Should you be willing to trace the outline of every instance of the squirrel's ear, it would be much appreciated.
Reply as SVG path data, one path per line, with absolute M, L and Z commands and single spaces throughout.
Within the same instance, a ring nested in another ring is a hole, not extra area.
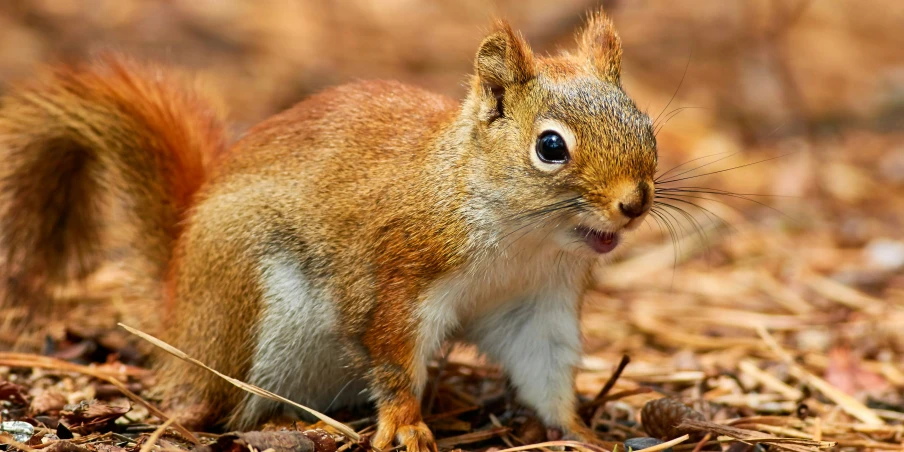
M 527 82 L 536 75 L 532 52 L 527 43 L 505 22 L 500 21 L 496 23 L 494 32 L 484 39 L 479 48 L 475 63 L 475 71 L 482 87 L 488 88 L 498 100 L 502 97 L 505 89 L 512 85 Z
M 622 53 L 621 40 L 614 28 L 611 20 L 601 10 L 589 16 L 586 27 L 579 35 L 578 40 L 579 48 L 582 55 L 590 60 L 591 65 L 600 77 L 615 84 L 620 84 L 621 59 Z

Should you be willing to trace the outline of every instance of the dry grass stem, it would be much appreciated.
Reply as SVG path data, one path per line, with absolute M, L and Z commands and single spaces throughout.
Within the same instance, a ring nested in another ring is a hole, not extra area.
M 274 393 L 225 375 L 209 367 L 203 363 L 189 356 L 180 350 L 159 339 L 141 331 L 123 324 L 119 323 L 121 327 L 143 339 L 155 346 L 180 359 L 198 366 L 214 374 L 237 387 L 245 391 L 264 398 L 285 403 L 300 409 L 314 416 L 318 419 L 337 430 L 349 439 L 356 442 L 360 441 L 360 437 L 353 429 L 342 423 L 326 415 L 285 398 Z
M 173 423 L 173 419 L 169 419 L 157 428 L 146 441 L 142 446 L 139 452 L 151 452 L 154 448 L 158 440 Z

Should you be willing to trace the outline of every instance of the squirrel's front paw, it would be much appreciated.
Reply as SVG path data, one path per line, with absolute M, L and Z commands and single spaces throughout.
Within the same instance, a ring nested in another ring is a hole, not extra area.
M 392 448 L 393 438 L 400 445 L 404 445 L 409 452 L 437 452 L 437 447 L 431 431 L 424 422 L 419 422 L 411 425 L 391 425 L 387 423 L 381 423 L 378 427 L 377 433 L 373 441 L 373 445 L 381 450 L 385 451 Z

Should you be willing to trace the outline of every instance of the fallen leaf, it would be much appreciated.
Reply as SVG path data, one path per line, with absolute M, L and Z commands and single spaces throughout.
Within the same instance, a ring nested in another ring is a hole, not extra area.
M 828 352 L 829 361 L 824 376 L 826 381 L 849 395 L 856 396 L 862 392 L 873 395 L 878 395 L 889 388 L 888 382 L 877 374 L 864 369 L 859 358 L 853 355 L 849 347 L 835 347 Z
M 251 448 L 261 451 L 270 450 L 274 452 L 335 452 L 337 448 L 336 443 L 332 436 L 322 430 L 310 430 L 302 432 L 294 431 L 242 432 L 234 432 L 223 435 L 213 444 L 200 447 L 197 452 L 246 452 Z
M 23 387 L 7 381 L 0 382 L 0 400 L 4 401 L 8 401 L 16 405 L 27 405 L 28 403 L 25 390 Z
M 57 390 L 50 389 L 39 392 L 33 399 L 30 405 L 30 412 L 35 415 L 40 414 L 53 413 L 61 411 L 65 406 L 67 401 L 65 396 Z
M 96 431 L 112 423 L 130 410 L 130 406 L 116 406 L 94 400 L 89 401 L 83 401 L 76 405 L 67 405 L 60 413 L 61 417 L 67 424 L 71 431 L 82 434 Z

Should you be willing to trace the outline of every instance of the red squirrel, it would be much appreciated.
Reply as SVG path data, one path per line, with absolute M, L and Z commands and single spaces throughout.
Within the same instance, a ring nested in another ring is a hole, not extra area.
M 621 42 L 610 20 L 599 11 L 579 33 L 577 50 L 546 57 L 535 56 L 522 37 L 501 21 L 479 46 L 469 89 L 463 103 L 394 81 L 363 81 L 327 89 L 260 123 L 230 147 L 218 114 L 203 97 L 160 68 L 108 57 L 85 67 L 55 69 L 42 78 L 7 91 L 0 110 L 0 244 L 6 305 L 29 306 L 49 296 L 47 285 L 89 274 L 114 246 L 130 245 L 122 264 L 130 275 L 127 317 L 215 369 L 319 410 L 373 401 L 379 414 L 374 446 L 405 445 L 410 452 L 435 449 L 435 442 L 420 413 L 428 364 L 446 340 L 470 343 L 503 367 L 521 402 L 534 410 L 549 428 L 560 428 L 568 438 L 597 441 L 577 415 L 574 373 L 582 352 L 578 318 L 593 263 L 618 245 L 621 234 L 640 225 L 652 204 L 657 151 L 652 122 L 623 91 L 620 81 Z M 240 391 L 215 376 L 178 360 L 159 358 L 157 388 L 166 405 L 184 424 L 253 428 L 288 408 Z

